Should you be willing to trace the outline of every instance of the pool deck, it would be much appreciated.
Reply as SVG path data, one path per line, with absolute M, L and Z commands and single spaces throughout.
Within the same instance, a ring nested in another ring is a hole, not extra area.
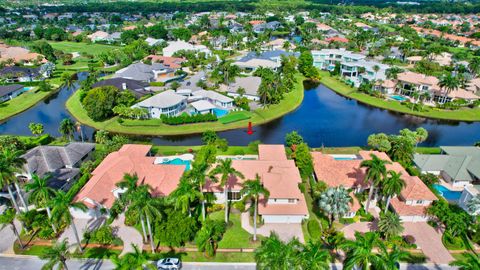
M 458 191 L 460 192 L 464 190 L 464 187 L 453 186 L 451 183 L 447 182 L 444 180 L 440 178 L 440 180 L 438 184 L 443 186 L 448 189 L 452 191 Z

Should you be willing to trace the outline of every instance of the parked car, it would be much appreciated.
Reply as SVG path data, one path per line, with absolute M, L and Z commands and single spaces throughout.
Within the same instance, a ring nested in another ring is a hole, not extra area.
M 177 258 L 166 258 L 159 260 L 157 263 L 157 269 L 160 270 L 169 270 L 174 269 L 176 270 L 181 268 L 181 261 Z

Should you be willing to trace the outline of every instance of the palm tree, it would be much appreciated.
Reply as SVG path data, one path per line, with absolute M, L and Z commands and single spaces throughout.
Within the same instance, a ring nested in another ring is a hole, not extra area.
M 445 91 L 444 97 L 443 101 L 446 102 L 448 95 L 449 94 L 454 91 L 458 90 L 460 85 L 460 81 L 456 77 L 451 75 L 452 74 L 447 74 L 449 75 L 444 76 L 439 79 L 438 86 Z
M 458 259 L 450 263 L 450 265 L 459 267 L 459 270 L 476 270 L 480 269 L 480 258 L 478 255 L 470 253 L 463 253 L 463 259 Z
M 480 210 L 480 194 L 478 194 L 472 198 L 466 203 L 467 209 L 470 213 L 475 214 L 479 212 Z
M 65 222 L 67 225 L 71 224 L 80 252 L 83 252 L 83 250 L 76 226 L 70 211 L 70 208 L 77 209 L 83 211 L 87 210 L 87 207 L 83 203 L 77 202 L 71 202 L 71 198 L 63 191 L 59 190 L 56 195 L 54 199 L 51 201 L 50 205 L 52 208 L 52 220 L 58 224 L 61 224 L 61 222 Z
M 272 232 L 270 236 L 262 241 L 261 246 L 255 250 L 255 258 L 257 265 L 257 269 L 262 270 L 285 269 L 285 270 L 292 269 L 297 269 L 299 264 L 299 260 L 298 256 L 302 245 L 296 238 L 287 243 L 282 242 L 277 234 Z
M 155 253 L 154 240 L 152 229 L 152 222 L 160 219 L 162 215 L 160 211 L 161 207 L 160 201 L 157 199 L 152 197 L 149 191 L 151 187 L 147 185 L 142 185 L 138 187 L 138 189 L 133 195 L 133 200 L 130 206 L 131 208 L 136 210 L 140 216 L 140 220 L 142 224 L 142 228 L 144 228 L 144 220 L 146 220 L 147 225 L 148 233 L 150 237 L 150 242 L 152 253 Z
M 384 179 L 383 183 L 382 184 L 382 192 L 386 197 L 387 195 L 387 200 L 385 208 L 385 213 L 387 212 L 389 207 L 392 196 L 399 195 L 406 185 L 404 180 L 401 178 L 402 174 L 391 170 L 389 170 L 388 173 L 388 177 Z
M 365 179 L 365 184 L 366 182 L 367 186 L 370 181 L 370 189 L 365 210 L 368 211 L 375 187 L 375 185 L 379 185 L 386 177 L 387 174 L 386 165 L 390 163 L 389 161 L 383 160 L 379 158 L 374 154 L 370 154 L 371 160 L 365 160 L 361 162 L 361 168 L 367 168 Z
M 356 240 L 348 240 L 342 244 L 341 243 L 341 247 L 346 253 L 346 257 L 343 263 L 343 267 L 345 270 L 358 269 L 366 270 L 370 269 L 370 265 L 378 265 L 381 263 L 378 255 L 374 253 L 374 248 L 383 246 L 383 242 L 381 242 L 379 238 L 377 233 L 372 232 L 368 232 L 364 234 L 358 233 L 360 232 L 355 232 L 355 236 Z
M 15 209 L 10 208 L 6 210 L 5 209 L 4 213 L 0 215 L 0 224 L 4 225 L 10 225 L 22 249 L 24 248 L 24 246 L 20 237 L 18 230 L 17 230 L 15 225 L 14 222 L 16 215 Z
M 480 73 L 480 58 L 478 57 L 474 57 L 470 62 L 468 66 L 469 69 L 471 74 L 475 77 L 477 77 Z
M 405 251 L 400 249 L 397 245 L 393 245 L 392 249 L 390 251 L 382 245 L 380 248 L 379 252 L 377 255 L 380 259 L 379 265 L 374 267 L 376 268 L 374 269 L 391 270 L 398 270 L 400 265 L 399 266 L 399 262 L 408 258 L 409 258 L 410 254 L 409 253 Z
M 176 210 L 180 209 L 184 213 L 188 213 L 189 216 L 191 216 L 191 211 L 192 205 L 195 201 L 201 199 L 203 194 L 197 189 L 194 184 L 189 181 L 187 177 L 182 177 L 178 186 L 169 196 L 173 203 Z
M 221 186 L 223 186 L 224 191 L 225 205 L 225 223 L 229 224 L 228 223 L 228 207 L 229 201 L 228 197 L 229 185 L 230 187 L 229 179 L 237 177 L 242 179 L 244 178 L 243 174 L 232 167 L 232 160 L 228 158 L 227 159 L 221 160 L 217 166 L 210 172 L 210 178 L 214 181 L 219 181 Z M 220 175 L 220 179 L 217 179 L 218 175 Z
M 120 201 L 126 205 L 127 205 L 132 202 L 135 193 L 138 189 L 138 176 L 135 172 L 133 175 L 131 174 L 126 173 L 123 177 L 123 178 L 120 182 L 116 183 L 116 186 L 126 191 L 120 196 Z
M 207 177 L 207 175 L 206 171 L 208 170 L 209 166 L 206 162 L 196 162 L 192 164 L 192 167 L 187 176 L 193 184 L 194 183 L 199 189 L 199 191 L 202 195 L 200 199 L 202 207 L 202 218 L 205 222 L 206 216 L 205 201 L 205 197 L 203 194 L 203 188 L 205 185 Z
M 343 216 L 348 213 L 349 209 L 349 204 L 352 199 L 348 193 L 342 185 L 338 187 L 333 187 L 328 189 L 320 195 L 319 203 L 319 207 L 329 215 L 330 227 L 332 227 L 334 220 L 339 217 Z
M 61 122 L 59 127 L 59 131 L 65 138 L 68 137 L 71 142 L 73 135 L 73 134 L 75 130 L 75 125 L 73 121 L 69 118 L 64 118 Z
M 64 241 L 58 242 L 54 245 L 45 249 L 43 254 L 39 257 L 42 259 L 48 259 L 48 261 L 42 268 L 42 270 L 50 270 L 54 269 L 68 270 L 66 262 L 71 256 L 69 249 L 68 243 L 67 239 L 62 240 Z
M 376 79 L 377 74 L 380 69 L 381 68 L 377 65 L 375 65 L 373 66 L 374 76 L 375 74 L 374 78 L 376 81 L 377 77 Z
M 395 213 L 391 212 L 387 212 L 387 213 L 382 214 L 378 223 L 378 229 L 385 237 L 387 239 L 391 238 L 392 236 L 396 236 L 400 234 L 404 231 L 404 226 L 403 228 L 402 222 L 399 216 Z
M 268 198 L 270 194 L 268 190 L 264 187 L 260 180 L 260 177 L 257 173 L 255 180 L 249 180 L 245 181 L 242 188 L 240 192 L 244 198 L 250 198 L 254 200 L 254 233 L 253 240 L 256 241 L 257 239 L 257 222 L 258 204 L 259 196 L 263 194 L 264 200 L 268 200 Z
M 152 269 L 152 270 L 156 269 L 150 262 L 148 256 L 138 248 L 139 247 L 133 244 L 132 243 L 133 251 L 134 252 L 130 252 L 120 257 L 114 256 L 110 259 L 115 266 L 114 270 L 137 270 Z
M 226 225 L 214 220 L 207 219 L 203 224 L 202 228 L 198 232 L 195 241 L 199 250 L 200 251 L 205 252 L 205 255 L 210 257 L 214 255 L 219 242 L 222 238 L 225 231 L 225 226 Z
M 39 177 L 38 175 L 34 174 L 32 176 L 32 181 L 25 185 L 26 192 L 30 192 L 29 200 L 35 204 L 39 208 L 46 208 L 48 218 L 51 223 L 52 228 L 55 233 L 57 232 L 54 224 L 52 221 L 52 217 L 49 205 L 50 201 L 56 196 L 56 190 L 52 188 L 47 185 L 48 179 L 50 178 L 50 174 L 43 177 Z
M 20 211 L 10 188 L 10 184 L 14 185 L 21 202 L 26 211 L 28 211 L 28 207 L 23 197 L 22 192 L 18 184 L 18 180 L 16 174 L 21 172 L 22 168 L 26 161 L 21 157 L 22 151 L 18 150 L 13 150 L 5 148 L 2 153 L 0 157 L 0 182 L 2 185 L 6 185 L 13 203 L 18 213 Z
M 67 87 L 65 88 L 69 89 L 73 86 L 75 79 L 74 81 L 74 77 L 71 73 L 65 72 L 61 75 L 62 86 Z
M 309 241 L 304 247 L 299 257 L 299 263 L 302 269 L 309 269 L 326 270 L 330 269 L 330 256 L 329 252 L 325 249 L 321 243 L 317 241 Z

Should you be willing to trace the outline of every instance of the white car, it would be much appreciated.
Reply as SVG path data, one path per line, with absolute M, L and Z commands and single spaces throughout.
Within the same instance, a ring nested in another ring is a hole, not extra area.
M 169 270 L 173 269 L 177 270 L 181 268 L 181 261 L 177 258 L 166 258 L 159 260 L 157 263 L 157 269 L 160 270 Z

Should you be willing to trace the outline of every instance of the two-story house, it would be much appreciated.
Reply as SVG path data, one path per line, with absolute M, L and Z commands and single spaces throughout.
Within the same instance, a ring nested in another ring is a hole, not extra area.
M 366 59 L 366 56 L 361 54 L 353 53 L 344 49 L 323 49 L 321 50 L 313 50 L 311 51 L 313 58 L 314 63 L 312 64 L 316 67 L 323 70 L 333 71 L 336 65 L 340 63 L 346 63 L 355 62 Z

